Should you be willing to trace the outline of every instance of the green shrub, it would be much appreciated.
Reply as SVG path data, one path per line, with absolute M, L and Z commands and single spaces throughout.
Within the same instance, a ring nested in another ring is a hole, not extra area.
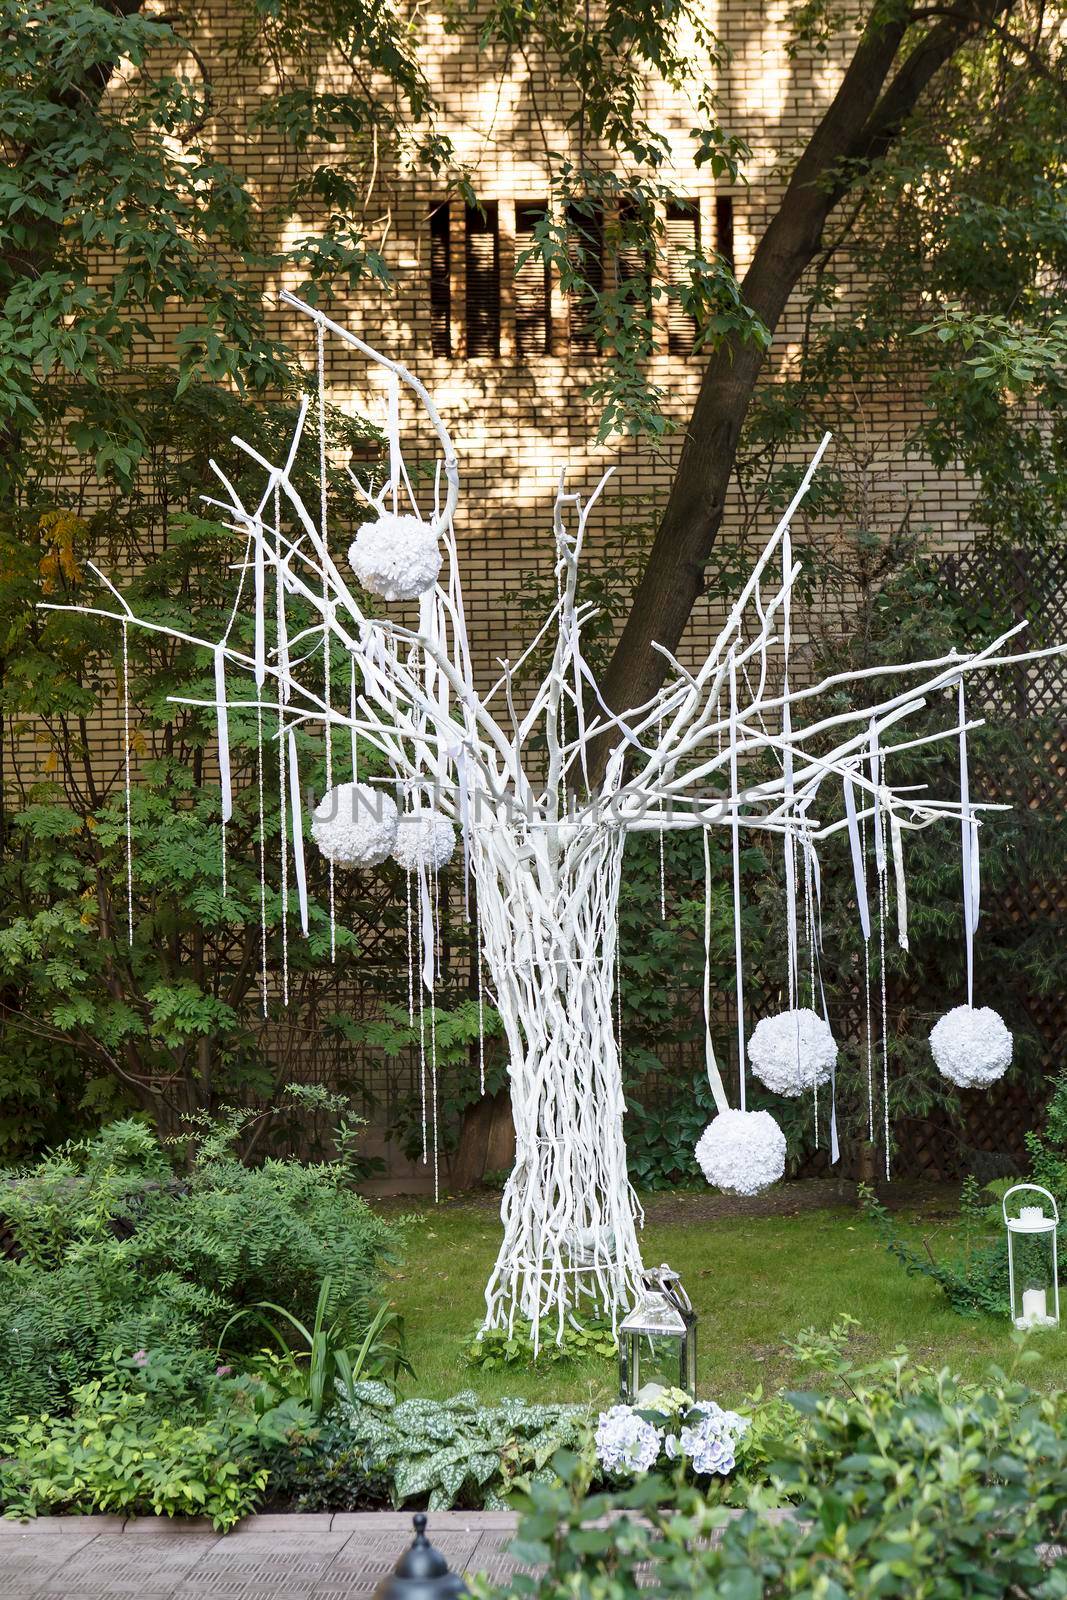
M 403 1353 L 403 1320 L 388 1302 L 381 1302 L 371 1317 L 360 1341 L 345 1343 L 342 1322 L 328 1320 L 332 1294 L 331 1281 L 326 1277 L 321 1285 L 311 1328 L 275 1302 L 264 1301 L 234 1313 L 220 1338 L 220 1355 L 230 1329 L 250 1317 L 261 1324 L 272 1337 L 277 1348 L 262 1350 L 250 1365 L 274 1387 L 306 1403 L 316 1422 L 334 1406 L 338 1389 L 353 1399 L 357 1382 L 371 1378 L 394 1383 L 401 1370 L 414 1371 Z M 274 1319 L 281 1317 L 281 1327 Z
M 962 1185 L 960 1203 L 961 1248 L 944 1260 L 916 1250 L 900 1238 L 886 1209 L 867 1190 L 862 1191 L 864 1206 L 888 1252 L 898 1260 L 909 1275 L 927 1277 L 937 1284 L 954 1310 L 964 1316 L 988 1314 L 1006 1318 L 1010 1313 L 1010 1290 L 1001 1198 L 1015 1180 L 997 1180 L 983 1187 L 971 1176 Z M 1057 1077 L 1055 1090 L 1047 1108 L 1043 1131 L 1027 1133 L 1027 1143 L 1031 1156 L 1031 1180 L 1052 1192 L 1062 1216 L 1067 1210 L 1067 1071 Z M 1042 1240 L 1017 1236 L 1015 1244 L 1017 1275 L 1024 1278 L 1030 1255 L 1038 1265 L 1046 1247 Z
M 194 1422 L 159 1415 L 145 1392 L 107 1389 L 97 1381 L 74 1389 L 72 1416 L 16 1417 L 0 1434 L 0 1501 L 6 1516 L 23 1517 L 46 1513 L 96 1513 L 208 1516 L 219 1530 L 227 1528 L 253 1509 L 268 1483 L 267 1452 L 288 1429 L 298 1430 L 307 1422 L 297 1408 L 275 1408 L 262 1414 L 234 1388 L 230 1405 Z
M 1031 1158 L 1031 1176 L 1033 1181 L 1047 1188 L 1055 1197 L 1061 1214 L 1067 1211 L 1067 1069 L 1056 1078 L 1054 1092 L 1046 1110 L 1043 1131 L 1027 1133 L 1026 1141 Z
M 512 1551 L 525 1563 L 545 1565 L 543 1577 L 519 1573 L 500 1589 L 479 1582 L 477 1595 L 537 1595 L 543 1600 L 639 1600 L 643 1595 L 708 1595 L 720 1600 L 968 1600 L 981 1596 L 1060 1600 L 1067 1592 L 1065 1573 L 1046 1566 L 1040 1550 L 1067 1538 L 1067 1406 L 1063 1396 L 1041 1398 L 997 1371 L 983 1384 L 964 1384 L 950 1373 L 913 1366 L 903 1353 L 866 1376 L 850 1371 L 843 1393 L 791 1395 L 790 1400 L 804 1426 L 786 1431 L 766 1463 L 770 1490 L 752 1490 L 744 1514 L 731 1522 L 687 1484 L 651 1475 L 620 1494 L 590 1494 L 591 1461 L 562 1451 L 554 1460 L 563 1483 L 537 1482 Z M 774 1499 L 792 1502 L 794 1516 L 774 1522 L 763 1513 Z
M 214 1371 L 213 1352 L 228 1321 L 243 1308 L 270 1297 L 306 1323 L 314 1320 L 322 1280 L 331 1280 L 330 1314 L 340 1333 L 357 1341 L 369 1319 L 368 1302 L 380 1286 L 380 1266 L 391 1254 L 395 1235 L 354 1190 L 346 1161 L 311 1164 L 275 1159 L 247 1168 L 231 1151 L 236 1119 L 223 1126 L 207 1126 L 193 1144 L 187 1170 L 178 1175 L 152 1130 L 134 1121 L 119 1122 L 10 1178 L 0 1206 L 22 1258 L 0 1262 L 0 1417 L 65 1410 L 75 1387 L 114 1370 L 139 1350 L 193 1373 Z M 252 1348 L 254 1329 L 249 1321 L 230 1332 L 237 1354 Z
M 592 1320 L 580 1327 L 567 1325 L 560 1343 L 551 1337 L 541 1339 L 535 1354 L 531 1323 L 519 1320 L 511 1330 L 496 1328 L 487 1330 L 477 1329 L 466 1348 L 468 1364 L 489 1372 L 511 1366 L 552 1365 L 590 1358 L 615 1359 L 618 1353 L 618 1340 L 610 1322 Z
M 346 1403 L 322 1426 L 311 1453 L 284 1447 L 271 1460 L 272 1493 L 297 1510 L 339 1510 L 375 1504 L 480 1507 L 499 1508 L 515 1484 L 550 1479 L 550 1460 L 560 1448 L 582 1448 L 591 1436 L 589 1412 L 581 1405 L 533 1405 L 515 1398 L 487 1405 L 469 1391 L 442 1402 L 414 1398 L 398 1401 L 385 1385 L 370 1382 L 355 1385 L 355 1403 Z

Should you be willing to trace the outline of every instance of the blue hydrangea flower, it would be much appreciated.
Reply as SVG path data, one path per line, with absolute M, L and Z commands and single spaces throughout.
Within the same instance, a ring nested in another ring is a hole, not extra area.
M 618 1405 L 601 1414 L 595 1436 L 596 1454 L 601 1465 L 607 1473 L 634 1475 L 648 1471 L 658 1460 L 663 1437 L 661 1430 L 642 1418 L 630 1406 Z

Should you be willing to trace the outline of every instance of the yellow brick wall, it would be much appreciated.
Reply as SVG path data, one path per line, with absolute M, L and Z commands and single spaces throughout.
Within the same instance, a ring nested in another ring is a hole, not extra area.
M 597 418 L 583 394 L 596 368 L 578 364 L 567 352 L 565 303 L 557 288 L 552 293 L 553 354 L 530 357 L 515 354 L 512 278 L 515 201 L 544 199 L 548 189 L 544 148 L 565 149 L 573 95 L 554 75 L 454 39 L 431 14 L 425 20 L 424 63 L 441 112 L 439 128 L 451 137 L 482 198 L 499 204 L 502 320 L 500 358 L 466 359 L 463 346 L 463 206 L 452 203 L 453 357 L 431 355 L 428 210 L 442 192 L 409 171 L 380 168 L 367 210 L 370 237 L 383 235 L 396 282 L 392 293 L 369 283 L 334 300 L 329 311 L 366 340 L 409 365 L 433 391 L 458 448 L 463 494 L 457 521 L 472 642 L 483 673 L 499 654 L 511 653 L 528 628 L 510 595 L 526 570 L 552 566 L 551 501 L 560 466 L 567 463 L 572 486 L 591 485 L 608 466 L 616 466 L 615 493 L 630 498 L 663 495 L 681 442 L 678 432 L 656 451 L 637 443 L 594 445 Z M 836 88 L 840 59 L 786 54 L 785 3 L 709 5 L 709 20 L 730 53 L 717 81 L 725 125 L 752 145 L 747 184 L 729 190 L 734 200 L 736 262 L 741 274 L 781 190 L 781 174 Z M 914 417 L 916 396 L 895 392 L 888 378 L 881 391 L 851 397 L 856 427 L 847 448 L 873 464 L 866 469 L 889 526 L 898 523 L 905 507 L 943 543 L 965 540 L 970 487 L 956 475 L 903 456 L 902 443 Z M 222 109 L 207 132 L 217 148 L 252 177 L 266 205 L 292 170 L 291 159 L 246 135 L 245 118 L 273 85 L 268 71 L 242 64 L 220 48 L 233 24 L 221 0 L 214 0 L 215 102 Z M 693 161 L 695 110 L 686 96 L 650 83 L 647 109 L 673 143 L 672 183 L 700 204 L 702 245 L 714 243 L 715 184 Z M 381 415 L 382 376 L 335 342 L 326 351 L 331 399 Z M 672 420 L 684 424 L 697 390 L 702 358 L 664 353 L 651 361 L 649 378 L 666 393 Z M 800 333 L 800 301 L 788 308 L 768 363 L 768 375 L 788 363 Z M 682 652 L 685 661 L 699 655 L 718 608 L 698 607 Z M 313 358 L 311 338 L 284 307 L 270 325 Z M 609 526 L 625 514 L 609 494 L 593 530 L 590 559 Z M 189 307 L 168 310 L 163 331 L 172 334 L 192 318 Z M 728 508 L 724 531 L 736 533 L 745 518 L 735 495 Z M 310 215 L 288 226 L 289 238 L 315 226 Z M 815 441 L 797 439 L 794 453 L 803 458 Z M 344 73 L 337 62 L 323 64 L 324 78 Z

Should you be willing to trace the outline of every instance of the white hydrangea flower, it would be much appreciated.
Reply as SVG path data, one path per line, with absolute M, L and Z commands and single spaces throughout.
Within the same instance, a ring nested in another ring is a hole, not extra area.
M 785 1137 L 774 1118 L 766 1111 L 743 1111 L 730 1109 L 717 1115 L 703 1132 L 695 1150 L 696 1158 L 708 1182 L 726 1192 L 747 1196 L 756 1195 L 783 1177 L 785 1168 L 786 1144 Z
M 796 1097 L 803 1091 L 828 1083 L 837 1060 L 838 1048 L 826 1020 L 810 1008 L 802 1007 L 759 1019 L 748 1042 L 748 1054 L 754 1073 L 773 1092 L 788 1097 Z
M 432 528 L 416 516 L 382 512 L 376 521 L 362 524 L 349 548 L 348 560 L 361 586 L 389 601 L 402 601 L 414 599 L 432 588 L 440 572 L 442 557 L 437 538 Z
M 665 1443 L 666 1452 L 672 1460 L 683 1454 L 690 1461 L 693 1471 L 700 1475 L 729 1475 L 736 1463 L 736 1444 L 748 1426 L 748 1421 L 732 1411 L 726 1411 L 714 1402 L 700 1402 L 691 1409 L 688 1419 L 677 1437 L 670 1436 Z
M 395 844 L 398 820 L 397 808 L 392 798 L 380 790 L 367 785 L 345 783 L 330 789 L 314 809 L 311 825 L 312 837 L 324 855 L 336 865 L 345 868 L 374 867 L 387 859 Z
M 1012 1062 L 1013 1036 L 998 1013 L 991 1008 L 962 1005 L 951 1010 L 936 1023 L 929 1036 L 934 1059 L 940 1073 L 959 1088 L 985 1087 L 1000 1079 Z
M 392 855 L 395 861 L 409 872 L 421 866 L 437 869 L 443 868 L 452 857 L 456 844 L 456 832 L 451 822 L 435 810 L 427 808 L 415 810 L 401 815 Z
M 607 1473 L 635 1475 L 649 1471 L 658 1460 L 663 1439 L 662 1431 L 642 1418 L 628 1405 L 616 1405 L 600 1415 L 595 1440 L 597 1458 Z

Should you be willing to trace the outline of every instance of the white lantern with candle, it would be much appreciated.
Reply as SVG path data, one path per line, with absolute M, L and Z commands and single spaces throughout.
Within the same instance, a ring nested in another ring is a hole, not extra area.
M 1004 1196 L 1002 1205 L 1008 1240 L 1009 1288 L 1012 1320 L 1018 1329 L 1028 1330 L 1059 1326 L 1060 1319 L 1058 1269 L 1058 1211 L 1053 1194 L 1039 1185 L 1024 1183 L 1013 1186 Z M 1047 1205 L 1030 1203 L 1009 1209 L 1009 1200 L 1024 1192 L 1040 1195 Z

